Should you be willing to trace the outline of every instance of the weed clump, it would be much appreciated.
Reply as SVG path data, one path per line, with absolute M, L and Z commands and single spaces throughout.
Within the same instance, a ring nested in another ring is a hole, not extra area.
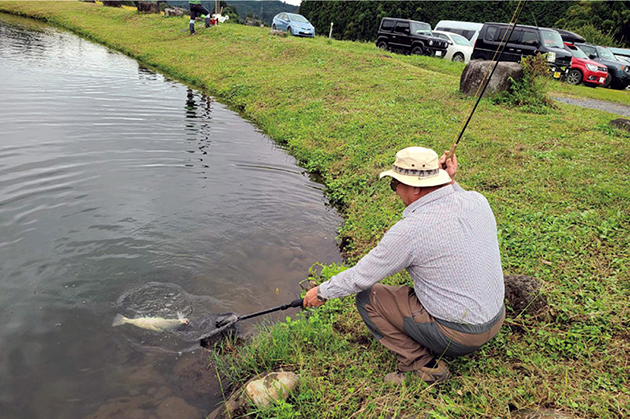
M 550 81 L 549 72 L 546 55 L 540 54 L 533 56 L 527 56 L 522 58 L 520 63 L 523 69 L 523 77 L 518 80 L 510 78 L 512 85 L 505 93 L 495 99 L 495 103 L 502 103 L 512 107 L 518 107 L 527 112 L 542 114 L 546 113 L 550 110 L 555 108 L 552 102 L 547 96 Z

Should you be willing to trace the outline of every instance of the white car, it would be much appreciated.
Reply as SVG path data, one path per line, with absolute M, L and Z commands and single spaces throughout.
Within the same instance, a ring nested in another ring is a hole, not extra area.
M 473 49 L 472 43 L 467 39 L 461 35 L 443 31 L 432 30 L 433 35 L 440 38 L 448 41 L 448 46 L 446 54 L 444 58 L 452 61 L 469 63 Z

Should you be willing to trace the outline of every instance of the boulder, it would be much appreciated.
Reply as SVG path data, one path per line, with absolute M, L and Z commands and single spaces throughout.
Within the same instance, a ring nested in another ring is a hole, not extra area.
M 630 120 L 621 118 L 613 120 L 610 123 L 612 127 L 620 129 L 627 131 L 630 131 Z
M 541 292 L 541 282 L 535 278 L 523 275 L 504 275 L 505 293 L 505 298 L 509 306 L 513 309 L 516 314 L 520 313 L 524 311 L 531 314 L 535 314 L 546 307 L 546 300 Z
M 280 399 L 286 400 L 289 394 L 296 386 L 298 381 L 298 377 L 295 373 L 289 372 L 273 372 L 258 380 L 250 381 L 245 387 L 245 392 L 257 407 L 268 407 L 271 403 Z
M 480 86 L 487 73 L 489 78 L 489 76 L 495 63 L 494 61 L 478 60 L 472 60 L 465 68 L 460 79 L 460 90 L 463 94 L 471 96 L 476 96 Z M 512 83 L 511 78 L 515 80 L 523 79 L 523 69 L 519 63 L 509 62 L 499 62 L 496 70 L 492 76 L 483 97 L 492 96 L 509 89 Z
M 267 407 L 273 402 L 281 398 L 286 399 L 290 393 L 297 385 L 299 376 L 291 372 L 272 372 L 261 378 L 254 378 L 250 380 L 242 387 L 231 395 L 224 405 L 220 406 L 207 417 L 207 419 L 225 419 L 243 416 L 247 414 L 252 404 L 260 408 Z
M 271 31 L 270 29 L 270 34 L 273 35 L 277 36 L 286 37 L 287 36 L 287 32 L 273 29 Z
M 167 17 L 175 16 L 176 17 L 181 17 L 185 15 L 185 9 L 177 8 L 166 8 L 164 11 L 164 15 Z
M 160 13 L 159 2 L 155 1 L 138 1 L 137 4 L 137 11 L 143 13 L 151 13 L 158 14 Z

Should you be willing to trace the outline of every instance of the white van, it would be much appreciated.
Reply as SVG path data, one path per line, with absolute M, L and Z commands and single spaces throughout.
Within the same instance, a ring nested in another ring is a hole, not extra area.
M 478 35 L 483 25 L 482 23 L 458 21 L 442 20 L 435 26 L 434 30 L 449 32 L 459 34 L 466 38 L 474 45 Z

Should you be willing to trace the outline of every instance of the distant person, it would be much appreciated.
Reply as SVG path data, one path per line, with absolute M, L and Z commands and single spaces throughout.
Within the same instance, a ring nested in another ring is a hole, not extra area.
M 194 26 L 196 17 L 199 16 L 203 16 L 205 21 L 205 26 L 206 28 L 210 27 L 210 14 L 208 10 L 201 5 L 201 0 L 189 0 L 190 15 L 191 17 L 189 27 L 190 25 L 190 34 L 193 35 L 195 34 L 195 30 Z
M 381 344 L 398 355 L 398 370 L 385 375 L 385 382 L 401 383 L 408 371 L 428 383 L 446 381 L 450 371 L 441 358 L 465 355 L 476 350 L 497 334 L 505 318 L 503 278 L 495 218 L 486 197 L 476 192 L 463 190 L 454 180 L 458 165 L 455 155 L 447 159 L 446 153 L 439 159 L 435 151 L 422 147 L 409 147 L 397 152 L 393 169 L 382 173 L 380 177 L 391 177 L 390 187 L 406 205 L 402 219 L 388 230 L 378 244 L 353 267 L 342 272 L 307 292 L 303 307 L 315 307 L 324 304 L 327 299 L 356 294 L 357 308 L 368 329 Z M 380 284 L 381 280 L 404 269 L 408 270 L 414 286 L 392 286 Z

